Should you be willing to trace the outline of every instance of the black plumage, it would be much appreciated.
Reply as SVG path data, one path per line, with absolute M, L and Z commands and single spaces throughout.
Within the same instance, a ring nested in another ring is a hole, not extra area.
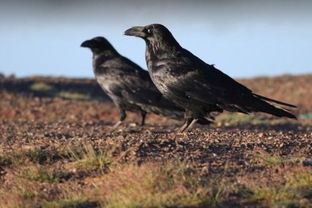
M 168 117 L 173 119 L 182 120 L 183 118 L 183 109 L 182 109 L 166 99 L 157 89 L 151 80 L 147 71 L 142 69 L 142 68 L 128 59 L 120 55 L 108 41 L 103 37 L 96 37 L 92 39 L 85 41 L 80 46 L 90 48 L 93 54 L 93 70 L 98 83 L 109 97 L 110 97 L 120 112 L 120 121 L 116 123 L 115 128 L 126 118 L 126 111 L 140 112 L 142 117 L 141 125 L 144 125 L 146 113 L 150 112 Z
M 136 36 L 144 39 L 146 43 L 146 60 L 149 72 L 155 85 L 164 96 L 171 100 L 184 109 L 190 118 L 187 124 L 182 127 L 182 131 L 197 121 L 198 117 L 203 117 L 213 111 L 220 111 L 225 110 L 235 112 L 249 113 L 250 112 L 263 112 L 280 117 L 296 118 L 297 117 L 281 107 L 296 107 L 295 106 L 258 95 L 254 93 L 249 89 L 214 67 L 214 65 L 209 65 L 185 49 L 180 46 L 171 33 L 165 26 L 158 24 L 152 24 L 152 25 L 133 27 L 125 31 L 125 35 Z M 282 106 L 277 108 L 274 104 Z

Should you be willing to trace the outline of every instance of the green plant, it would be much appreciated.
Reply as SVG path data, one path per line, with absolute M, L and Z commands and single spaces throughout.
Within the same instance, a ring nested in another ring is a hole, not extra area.
M 83 144 L 80 146 L 73 147 L 67 150 L 68 154 L 69 157 L 72 158 L 74 167 L 75 167 L 80 170 L 85 171 L 99 170 L 103 171 L 107 171 L 112 163 L 112 154 L 115 148 L 98 150 L 96 151 L 92 146 L 92 145 L 87 144 Z
M 31 90 L 35 91 L 39 91 L 48 92 L 53 90 L 54 88 L 53 86 L 43 82 L 36 82 L 38 83 L 33 83 L 30 87 Z

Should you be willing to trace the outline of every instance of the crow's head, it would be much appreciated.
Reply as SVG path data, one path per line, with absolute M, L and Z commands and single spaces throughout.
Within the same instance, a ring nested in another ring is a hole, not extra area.
M 115 53 L 116 51 L 112 45 L 103 37 L 95 37 L 95 38 L 88 40 L 84 41 L 81 45 L 81 47 L 85 47 L 91 49 L 92 52 L 96 54 L 106 52 Z
M 160 24 L 150 24 L 152 25 L 142 26 L 136 26 L 129 29 L 124 32 L 124 34 L 130 36 L 134 36 L 142 38 L 148 43 L 146 44 L 159 45 L 163 45 L 161 44 L 168 45 L 179 45 L 169 30 L 164 26 Z

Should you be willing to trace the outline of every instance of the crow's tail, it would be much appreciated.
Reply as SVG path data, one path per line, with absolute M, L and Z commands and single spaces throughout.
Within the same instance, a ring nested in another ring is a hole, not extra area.
M 257 94 L 253 94 L 254 96 L 262 100 L 268 101 L 274 103 L 285 106 L 289 107 L 296 108 L 297 106 L 287 103 L 276 100 L 262 96 Z
M 279 104 L 280 105 L 291 107 L 296 107 L 296 106 L 278 101 L 272 99 L 257 95 L 254 96 L 255 99 L 254 99 L 252 107 L 255 108 L 251 110 L 253 110 L 263 112 L 274 115 L 280 117 L 286 117 L 294 119 L 296 119 L 296 116 L 291 113 L 287 110 L 282 108 L 275 107 L 275 106 L 265 101 L 268 101 Z

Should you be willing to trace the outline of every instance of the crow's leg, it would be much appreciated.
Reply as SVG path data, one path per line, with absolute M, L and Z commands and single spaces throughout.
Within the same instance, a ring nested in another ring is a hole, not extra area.
M 126 118 L 126 114 L 125 110 L 121 109 L 119 109 L 119 116 L 120 120 L 112 127 L 112 130 L 116 129 L 116 128 L 122 124 L 122 123 Z
M 196 118 L 197 119 L 193 119 L 189 125 L 187 126 L 185 130 L 186 132 L 192 128 L 194 124 L 199 120 Z
M 118 127 L 122 124 L 122 121 L 119 121 L 117 122 L 113 125 L 112 130 L 116 129 Z
M 179 128 L 178 131 L 179 132 L 181 133 L 184 132 L 185 128 L 186 130 L 190 124 L 191 124 L 192 120 L 191 118 L 187 118 L 186 120 L 185 118 L 185 122 L 182 126 L 182 127 Z
M 187 110 L 184 112 L 184 119 L 185 123 L 178 129 L 178 132 L 182 133 L 183 132 L 184 132 L 187 127 L 188 129 L 188 127 L 192 121 L 193 119 L 192 112 Z
M 140 125 L 143 126 L 145 125 L 146 112 L 145 111 L 141 111 L 141 119 L 142 117 Z

